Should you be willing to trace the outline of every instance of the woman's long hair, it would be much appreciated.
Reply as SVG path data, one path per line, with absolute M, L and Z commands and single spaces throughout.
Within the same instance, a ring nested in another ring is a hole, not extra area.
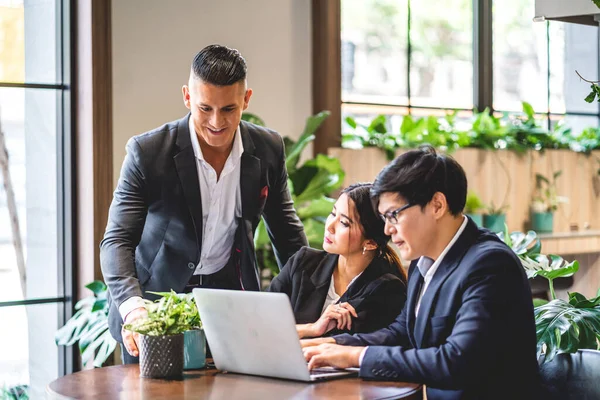
M 378 245 L 378 252 L 376 256 L 385 260 L 392 268 L 391 272 L 399 277 L 406 283 L 406 273 L 402 267 L 400 259 L 396 252 L 388 245 L 390 238 L 384 231 L 385 224 L 374 208 L 373 204 L 370 197 L 370 190 L 373 183 L 356 183 L 342 190 L 341 194 L 345 194 L 353 201 L 357 215 L 358 215 L 364 236 L 368 239 L 372 240 Z

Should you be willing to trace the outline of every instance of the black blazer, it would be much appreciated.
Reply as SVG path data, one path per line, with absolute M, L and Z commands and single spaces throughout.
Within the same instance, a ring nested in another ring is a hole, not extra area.
M 119 341 L 122 321 L 118 311 L 119 305 L 132 296 L 152 297 L 147 291 L 182 291 L 193 274 L 201 256 L 203 224 L 201 196 L 196 163 L 190 135 L 189 114 L 182 119 L 168 123 L 156 129 L 130 139 L 127 145 L 127 153 L 111 206 L 105 235 L 100 247 L 100 254 L 102 271 L 109 290 L 109 325 L 112 335 Z M 241 190 L 242 214 L 236 234 L 235 248 L 239 249 L 240 281 L 245 290 L 261 290 L 253 243 L 253 235 L 260 218 L 264 217 L 279 265 L 284 265 L 290 256 L 307 243 L 302 224 L 296 214 L 288 188 L 283 139 L 276 132 L 242 121 L 240 125 L 240 132 L 244 149 L 241 159 L 240 186 Z
M 431 400 L 472 399 L 535 399 L 539 388 L 539 378 L 536 357 L 536 332 L 530 287 L 519 259 L 495 234 L 486 229 L 478 229 L 470 218 L 464 231 L 443 259 L 422 299 L 418 315 L 415 319 L 415 309 L 423 280 L 414 260 L 409 269 L 407 305 L 391 326 L 369 334 L 343 335 L 333 337 L 339 345 L 369 346 L 360 366 L 360 376 L 371 379 L 408 381 L 427 385 L 427 398 Z
M 358 277 L 341 297 L 339 302 L 347 302 L 353 306 L 358 314 L 358 318 L 353 318 L 351 330 L 340 331 L 336 329 L 330 331 L 328 335 L 345 332 L 370 332 L 388 325 L 402 311 L 406 298 L 406 283 L 399 278 L 400 275 L 396 268 L 380 258 L 375 258 L 362 274 Z M 318 320 L 328 292 L 333 273 L 336 267 L 339 256 L 307 247 L 303 247 L 291 258 L 271 284 L 267 290 L 273 292 L 282 292 L 287 294 L 290 298 L 297 324 L 311 323 Z

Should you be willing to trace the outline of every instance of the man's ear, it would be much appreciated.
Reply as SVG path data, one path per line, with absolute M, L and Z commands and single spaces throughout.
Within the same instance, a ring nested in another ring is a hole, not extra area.
M 250 99 L 253 93 L 252 89 L 250 88 L 248 88 L 245 93 L 244 98 L 244 103 L 243 110 L 245 110 L 248 108 Z
M 449 208 L 446 198 L 444 194 L 440 192 L 436 192 L 429 203 L 432 212 L 435 218 L 438 219 L 445 215 Z
M 185 107 L 191 110 L 190 95 L 189 88 L 187 85 L 183 85 L 182 90 L 183 100 Z

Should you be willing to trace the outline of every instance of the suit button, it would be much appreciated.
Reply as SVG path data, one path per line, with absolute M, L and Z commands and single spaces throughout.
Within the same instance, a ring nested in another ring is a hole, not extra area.
M 189 264 L 188 262 L 188 267 L 189 269 L 193 269 L 195 268 L 195 264 L 191 262 Z

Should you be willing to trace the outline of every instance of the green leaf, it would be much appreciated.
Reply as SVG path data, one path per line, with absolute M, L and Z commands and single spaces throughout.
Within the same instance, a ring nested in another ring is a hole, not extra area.
M 372 132 L 383 133 L 387 132 L 386 123 L 387 125 L 387 117 L 384 115 L 379 115 L 373 119 L 367 129 L 368 132 Z
M 535 298 L 534 297 L 533 302 L 534 307 L 538 307 L 547 304 L 549 301 L 545 299 Z
M 101 293 L 106 291 L 107 289 L 106 285 L 101 281 L 96 280 L 86 285 L 85 287 L 92 291 L 97 297 L 100 293 Z
M 102 342 L 96 353 L 96 355 L 93 361 L 93 366 L 96 368 L 100 368 L 106 361 L 114 351 L 117 345 L 117 341 L 113 339 L 108 329 L 102 336 L 97 339 Z
M 330 111 L 323 111 L 307 118 L 304 130 L 302 134 L 298 140 L 286 155 L 286 167 L 290 175 L 296 168 L 299 158 L 302 152 L 309 143 L 315 138 L 314 133 L 330 115 Z
M 593 3 L 599 8 L 600 8 L 600 0 L 592 0 Z
M 288 174 L 292 174 L 297 168 L 298 161 L 301 154 L 309 143 L 315 139 L 315 135 L 307 135 L 309 136 L 304 136 L 300 138 L 298 142 L 296 142 L 290 150 L 290 154 L 286 156 L 286 167 Z
M 270 241 L 264 220 L 261 218 L 254 235 L 254 245 L 256 249 L 262 248 L 270 243 Z
M 308 161 L 300 168 L 296 172 L 292 178 L 296 192 L 296 201 L 298 205 L 302 205 L 306 201 L 317 199 L 329 194 L 340 187 L 343 181 L 344 175 L 341 165 L 338 159 L 320 154 L 315 158 Z
M 522 103 L 522 107 L 523 111 L 529 119 L 533 119 L 535 114 L 535 112 L 533 108 L 530 103 L 523 101 Z
M 305 230 L 309 244 L 309 246 L 318 249 L 322 249 L 323 237 L 324 239 L 325 226 L 324 222 L 313 219 L 309 219 L 304 221 Z
M 415 128 L 415 123 L 411 115 L 407 115 L 403 117 L 403 120 L 400 129 L 401 134 L 405 134 L 411 131 Z
M 356 129 L 357 125 L 356 120 L 353 118 L 349 116 L 345 118 L 345 121 L 351 128 Z
M 577 308 L 561 299 L 557 299 L 546 304 L 535 308 L 536 331 L 538 343 L 538 356 L 545 349 L 545 357 L 544 362 L 550 362 L 557 354 L 566 353 L 572 353 L 582 348 L 599 349 L 597 339 L 600 335 L 600 307 Z
M 93 304 L 91 312 L 95 312 L 103 310 L 108 308 L 108 303 L 107 299 L 98 299 Z
M 331 212 L 335 203 L 334 199 L 324 196 L 320 197 L 310 202 L 306 206 L 297 208 L 297 212 L 298 216 L 303 220 L 310 218 L 318 217 L 322 217 L 326 218 Z
M 591 103 L 596 99 L 597 93 L 595 89 L 595 86 L 597 85 L 592 84 L 591 88 L 592 88 L 591 92 L 586 96 L 584 100 L 589 103 Z
M 245 111 L 242 115 L 241 119 L 248 122 L 261 126 L 266 126 L 264 120 L 255 114 L 246 112 Z

